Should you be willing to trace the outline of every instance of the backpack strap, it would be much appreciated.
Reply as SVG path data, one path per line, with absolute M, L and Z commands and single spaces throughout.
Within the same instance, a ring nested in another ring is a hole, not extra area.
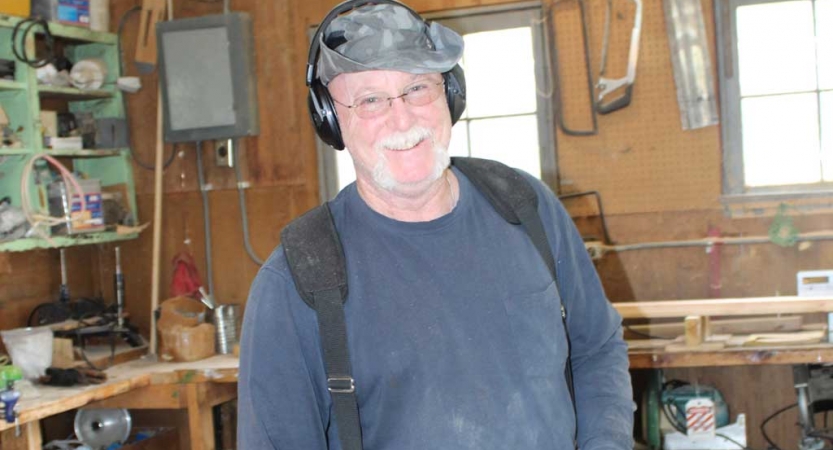
M 306 213 L 286 226 L 281 234 L 283 249 L 297 290 L 304 301 L 317 312 L 318 324 L 327 376 L 327 386 L 332 398 L 335 418 L 342 450 L 362 450 L 361 434 L 355 386 L 350 364 L 343 304 L 347 296 L 347 280 L 343 250 L 327 203 Z
M 452 164 L 464 174 L 487 199 L 501 216 L 508 222 L 515 225 L 521 224 L 547 266 L 557 289 L 560 293 L 554 258 L 538 210 L 538 197 L 533 187 L 518 171 L 504 164 L 495 161 L 475 158 L 453 157 Z M 565 370 L 565 377 L 575 413 L 576 405 L 571 360 L 571 344 L 567 322 L 567 314 L 564 297 L 561 297 L 561 316 L 566 339 L 568 353 Z

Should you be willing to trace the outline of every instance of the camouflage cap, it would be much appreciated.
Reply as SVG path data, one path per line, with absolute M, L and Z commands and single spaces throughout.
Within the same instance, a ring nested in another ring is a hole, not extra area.
M 462 57 L 464 44 L 461 36 L 452 30 L 436 23 L 428 25 L 403 7 L 389 4 L 363 6 L 333 20 L 320 35 L 320 53 L 317 70 L 319 79 L 325 86 L 339 74 L 375 70 L 393 70 L 416 74 L 446 72 L 452 69 Z

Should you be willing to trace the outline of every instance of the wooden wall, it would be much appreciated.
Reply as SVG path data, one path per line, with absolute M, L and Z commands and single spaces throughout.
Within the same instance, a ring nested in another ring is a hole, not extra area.
M 597 189 L 603 197 L 612 238 L 621 243 L 705 237 L 709 226 L 719 227 L 725 235 L 765 235 L 772 217 L 728 218 L 720 201 L 721 151 L 719 126 L 684 132 L 680 126 L 661 2 L 646 1 L 638 73 L 631 107 L 599 119 L 600 133 L 594 137 L 572 137 L 557 133 L 562 193 Z M 260 257 L 265 258 L 279 242 L 279 231 L 288 221 L 318 203 L 318 175 L 314 140 L 307 114 L 303 77 L 307 56 L 307 30 L 338 2 L 334 0 L 233 0 L 232 9 L 252 14 L 254 25 L 261 135 L 242 141 L 242 176 L 252 184 L 246 192 L 253 246 Z M 611 301 L 705 298 L 718 287 L 722 297 L 795 294 L 795 271 L 833 267 L 831 243 L 815 243 L 808 246 L 785 248 L 769 245 L 721 247 L 719 278 L 709 279 L 709 257 L 703 248 L 634 251 L 608 255 L 597 266 Z M 210 149 L 204 149 L 207 177 L 213 187 L 210 198 L 216 296 L 221 303 L 244 302 L 258 267 L 248 259 L 243 247 L 240 214 L 233 171 L 214 167 Z M 202 206 L 197 183 L 195 150 L 192 145 L 165 146 L 165 153 L 178 152 L 165 175 L 161 293 L 167 294 L 172 267 L 170 261 L 178 252 L 189 251 L 205 275 Z M 751 447 L 764 447 L 758 428 L 762 417 L 794 399 L 789 367 L 759 369 L 734 368 L 669 371 L 669 375 L 717 385 L 726 395 L 733 412 L 747 412 Z M 59 276 L 57 251 L 47 250 L 20 254 L 0 254 L 0 330 L 23 325 L 30 310 L 43 300 L 56 298 Z M 555 2 L 566 118 L 578 129 L 588 125 L 586 93 L 575 1 Z M 148 229 L 136 240 L 121 244 L 127 289 L 127 309 L 146 335 L 149 328 L 152 230 Z M 113 245 L 69 249 L 72 294 L 112 296 Z M 153 162 L 156 115 L 156 75 L 142 75 L 143 90 L 128 97 L 134 152 L 144 162 Z M 622 76 L 630 25 L 630 2 L 617 2 L 607 75 Z M 140 222 L 145 223 L 152 219 L 153 173 L 134 165 Z M 588 0 L 593 70 L 598 71 L 604 7 L 603 0 Z M 175 18 L 221 13 L 222 2 L 175 0 Z M 409 3 L 420 12 L 502 3 L 488 0 L 416 0 Z M 794 415 L 771 424 L 773 436 L 782 447 L 795 443 Z M 797 226 L 802 232 L 832 228 L 829 213 L 797 217 Z M 131 61 L 139 18 L 135 14 L 127 21 L 124 36 L 129 75 L 137 73 Z M 113 32 L 122 14 L 141 0 L 111 0 L 111 28 Z M 702 0 L 708 33 L 713 36 L 712 0 Z

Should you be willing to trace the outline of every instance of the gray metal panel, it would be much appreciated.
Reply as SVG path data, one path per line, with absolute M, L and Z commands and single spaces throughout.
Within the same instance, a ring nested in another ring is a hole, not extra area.
M 156 28 L 160 76 L 164 108 L 164 136 L 166 142 L 185 142 L 256 135 L 259 131 L 259 122 L 254 61 L 254 46 L 251 19 L 248 14 L 236 12 L 228 14 L 199 17 L 159 23 Z

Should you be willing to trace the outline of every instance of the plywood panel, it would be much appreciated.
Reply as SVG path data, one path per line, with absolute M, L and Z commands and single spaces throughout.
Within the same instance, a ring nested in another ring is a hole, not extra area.
M 604 196 L 608 213 L 626 213 L 717 208 L 720 191 L 721 168 L 720 139 L 718 126 L 685 132 L 681 128 L 661 2 L 643 2 L 644 10 L 640 52 L 632 103 L 629 107 L 606 116 L 599 116 L 599 135 L 592 137 L 574 137 L 558 132 L 558 146 L 562 191 L 600 190 Z M 587 116 L 586 84 L 581 34 L 576 11 L 569 9 L 569 3 L 556 10 L 555 23 L 560 45 L 563 98 L 569 121 L 576 127 L 590 125 Z M 606 77 L 617 78 L 623 76 L 633 18 L 633 2 L 613 1 L 612 27 Z M 587 2 L 591 50 L 591 62 L 596 80 L 599 72 L 606 2 Z M 713 44 L 713 21 L 710 1 L 703 1 L 703 8 L 710 40 Z

